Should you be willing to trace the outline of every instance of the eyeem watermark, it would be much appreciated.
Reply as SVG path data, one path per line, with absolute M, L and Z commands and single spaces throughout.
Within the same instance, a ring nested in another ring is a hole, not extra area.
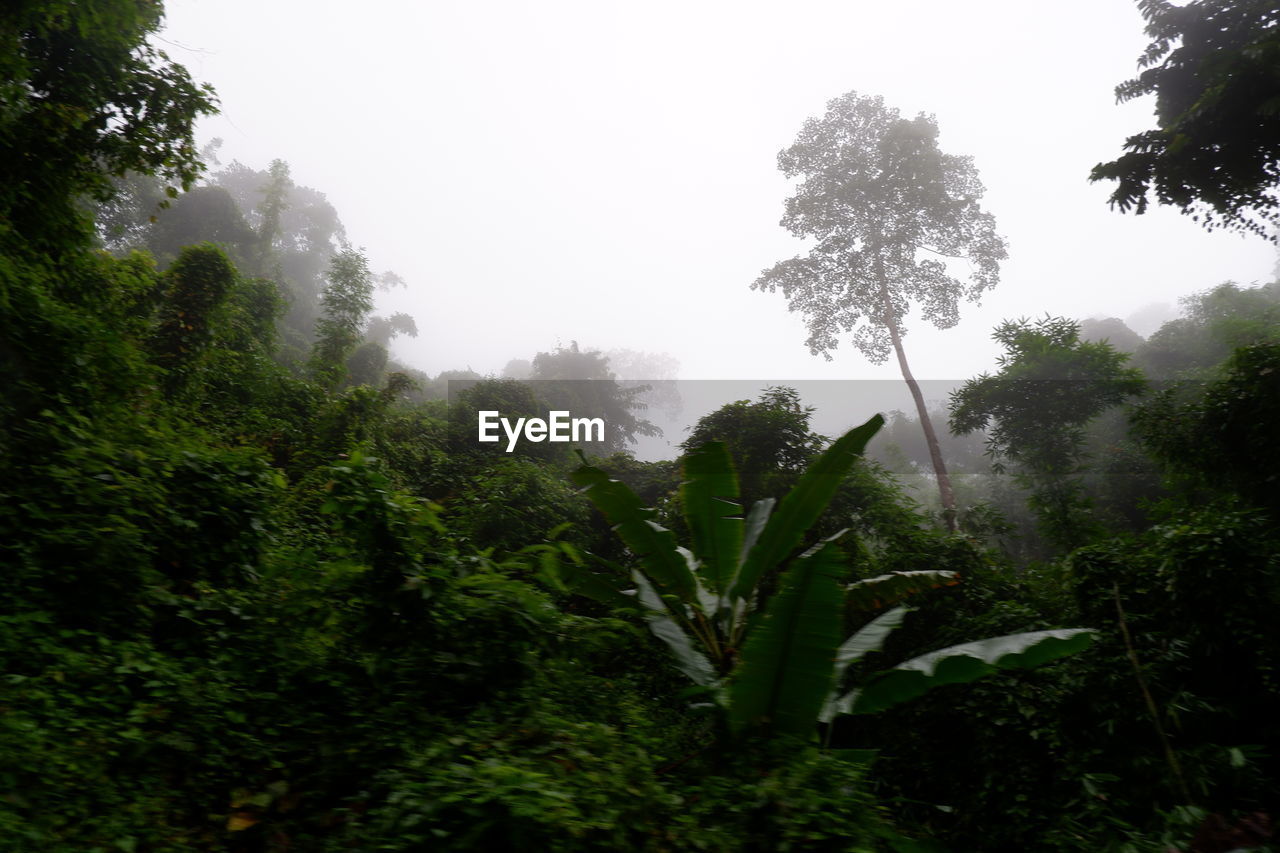
M 494 443 L 502 440 L 497 431 L 500 425 L 507 438 L 506 452 L 511 453 L 521 438 L 531 442 L 604 442 L 604 422 L 602 418 L 573 418 L 568 411 L 550 411 L 548 421 L 541 418 L 517 418 L 514 424 L 495 410 L 478 411 L 478 441 Z

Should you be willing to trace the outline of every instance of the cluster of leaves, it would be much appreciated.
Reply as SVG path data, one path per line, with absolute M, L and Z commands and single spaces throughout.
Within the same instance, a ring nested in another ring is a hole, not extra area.
M 76 202 L 83 195 L 104 198 L 111 194 L 111 178 L 132 171 L 153 173 L 175 184 L 166 192 L 171 198 L 194 181 L 201 169 L 195 154 L 193 127 L 196 118 L 216 111 L 212 89 L 195 84 L 186 71 L 145 40 L 161 26 L 162 6 L 125 0 L 111 0 L 88 12 L 73 2 L 8 4 L 0 17 L 5 48 L 0 54 L 0 207 L 0 224 L 32 248 L 47 250 L 74 240 L 86 224 Z
M 1141 74 L 1117 87 L 1116 96 L 1120 102 L 1155 94 L 1157 128 L 1127 138 L 1125 155 L 1094 167 L 1090 179 L 1118 181 L 1110 201 L 1122 211 L 1145 212 L 1151 192 L 1159 203 L 1173 205 L 1211 229 L 1219 225 L 1263 235 L 1275 223 L 1280 200 L 1273 191 L 1280 177 L 1280 82 L 1274 71 L 1280 61 L 1280 12 L 1270 0 L 1200 0 L 1180 5 L 1164 0 L 1141 0 L 1138 4 L 1147 23 L 1146 31 L 1152 42 L 1139 60 Z
M 956 574 L 942 571 L 897 572 L 844 585 L 847 569 L 831 536 L 793 557 L 807 532 L 820 516 L 883 419 L 879 416 L 835 441 L 809 468 L 777 506 L 772 498 L 758 501 L 744 519 L 738 504 L 738 483 L 725 445 L 708 442 L 685 457 L 682 502 L 694 550 L 679 548 L 670 532 L 654 523 L 633 492 L 598 469 L 585 465 L 573 475 L 638 560 L 637 568 L 612 577 L 582 572 L 572 581 L 586 593 L 616 607 L 628 607 L 627 593 L 617 585 L 630 580 L 651 630 L 671 648 L 679 669 L 724 708 L 730 731 L 739 737 L 758 732 L 804 738 L 813 733 L 816 722 L 830 723 L 839 713 L 872 713 L 911 699 L 937 686 L 974 680 L 1002 668 L 1034 666 L 1083 648 L 1091 638 L 1088 630 L 1061 630 L 999 637 L 944 649 L 912 659 L 844 693 L 842 683 L 849 666 L 879 648 L 907 613 L 901 606 L 883 613 L 841 642 L 846 613 L 872 611 L 912 593 L 957 581 Z
M 1092 533 L 1088 519 L 1089 503 L 1078 480 L 1085 449 L 1085 427 L 1101 413 L 1144 390 L 1141 372 L 1124 364 L 1128 357 L 1104 343 L 1080 341 L 1078 323 L 1049 316 L 1035 322 L 1005 322 L 992 335 L 1007 351 L 999 359 L 1000 373 L 972 379 L 951 395 L 951 430 L 962 435 L 986 429 L 988 452 L 998 461 L 1005 457 L 1019 464 L 1015 475 L 1030 489 L 1030 500 L 1052 542 L 1069 548 L 1087 541 Z
M 1177 380 L 1154 385 L 1125 412 L 1100 410 L 1137 386 L 1121 355 L 1102 342 L 1082 343 L 1072 322 L 1051 323 L 1064 333 L 1056 341 L 1023 324 L 1005 324 L 1015 343 L 999 375 L 973 380 L 958 396 L 957 414 L 984 416 L 1011 468 L 1058 450 L 1081 500 L 1100 505 L 1126 499 L 1131 531 L 1118 538 L 1097 526 L 1048 564 L 1016 562 L 1004 570 L 978 566 L 966 583 L 918 609 L 917 618 L 951 641 L 976 631 L 1032 629 L 1065 621 L 1097 626 L 1101 637 L 1095 651 L 1051 669 L 1019 677 L 1015 685 L 977 685 L 965 694 L 929 696 L 889 717 L 871 718 L 865 728 L 886 748 L 878 766 L 885 783 L 910 803 L 901 816 L 966 850 L 1027 846 L 1049 850 L 1215 850 L 1265 842 L 1266 812 L 1275 792 L 1273 632 L 1264 626 L 1275 604 L 1274 467 L 1269 449 L 1276 419 L 1274 285 L 1247 290 L 1228 284 L 1186 301 L 1187 315 L 1131 347 L 1135 363 Z M 1128 459 L 1120 477 L 1167 472 L 1163 487 L 1119 495 L 1103 467 Z M 916 653 L 939 640 L 908 625 L 886 648 L 896 656 Z M 1092 369 L 1096 385 L 1015 382 Z M 838 726 L 835 742 L 850 735 Z

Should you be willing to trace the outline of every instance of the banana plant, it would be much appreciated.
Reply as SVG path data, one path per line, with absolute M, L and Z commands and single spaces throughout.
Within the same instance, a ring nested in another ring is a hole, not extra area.
M 744 516 L 738 502 L 738 481 L 725 445 L 713 441 L 685 455 L 681 496 L 692 548 L 685 548 L 628 487 L 585 462 L 571 477 L 608 520 L 636 561 L 633 569 L 602 561 L 608 572 L 596 573 L 579 566 L 570 586 L 611 606 L 641 609 L 653 634 L 669 647 L 681 672 L 709 692 L 726 713 L 731 730 L 739 734 L 755 731 L 808 736 L 840 714 L 877 712 L 941 685 L 968 682 L 1003 668 L 1036 666 L 1085 648 L 1093 634 L 1089 629 L 1066 629 L 1009 635 L 947 648 L 911 660 L 871 677 L 862 685 L 842 691 L 849 666 L 880 647 L 908 612 L 904 606 L 883 612 L 845 640 L 842 630 L 848 611 L 875 611 L 925 589 L 958 583 L 956 573 L 936 570 L 897 572 L 849 583 L 847 564 L 834 536 L 801 551 L 801 545 L 884 420 L 879 414 L 835 441 L 809 468 L 782 501 L 761 500 Z M 765 602 L 765 586 L 775 590 Z

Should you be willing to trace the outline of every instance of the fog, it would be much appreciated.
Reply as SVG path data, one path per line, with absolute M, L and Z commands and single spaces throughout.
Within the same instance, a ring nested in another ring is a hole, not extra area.
M 983 202 L 1010 245 L 999 286 L 947 331 L 913 317 L 905 347 L 921 379 L 959 380 L 992 368 L 997 349 L 989 333 L 1001 319 L 1045 314 L 1128 318 L 1145 335 L 1176 310 L 1177 298 L 1230 279 L 1244 285 L 1271 279 L 1275 248 L 1261 238 L 1207 232 L 1188 218 L 1162 208 L 1137 218 L 1108 209 L 1109 185 L 1088 183 L 1090 167 L 1120 155 L 1125 137 L 1152 125 L 1150 100 L 1115 105 L 1113 87 L 1133 75 L 1146 39 L 1134 4 L 1093 0 L 1063 6 L 1012 2 L 617 3 L 349 3 L 174 0 L 160 46 L 218 92 L 223 114 L 201 122 L 201 140 L 224 139 L 219 157 L 262 169 L 275 157 L 289 162 L 295 182 L 324 191 L 375 268 L 395 270 L 409 286 L 381 294 L 379 310 L 412 313 L 421 334 L 395 340 L 393 356 L 429 374 L 456 367 L 497 374 L 507 362 L 577 340 L 585 347 L 670 353 L 685 379 L 895 379 L 897 364 L 871 365 L 851 347 L 841 347 L 830 362 L 807 352 L 802 318 L 788 313 L 783 296 L 748 290 L 760 271 L 807 248 L 777 225 L 791 185 L 776 168 L 776 154 L 827 101 L 850 90 L 881 96 L 905 115 L 935 114 L 944 152 L 972 155 L 988 191 Z

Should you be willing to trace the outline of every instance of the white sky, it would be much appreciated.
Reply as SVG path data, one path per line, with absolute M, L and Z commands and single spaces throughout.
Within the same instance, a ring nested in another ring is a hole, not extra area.
M 1261 238 L 1207 232 L 1170 209 L 1127 217 L 1107 208 L 1108 185 L 1087 183 L 1090 167 L 1119 155 L 1124 137 L 1153 125 L 1151 101 L 1114 105 L 1113 86 L 1132 75 L 1146 40 L 1133 2 L 1088 0 L 1057 4 L 1009 0 L 873 2 L 574 2 L 498 0 L 465 2 L 170 0 L 163 49 L 219 92 L 223 115 L 202 122 L 200 140 L 223 137 L 221 157 L 261 169 L 277 156 L 289 162 L 295 182 L 324 191 L 374 268 L 398 271 L 410 286 L 381 296 L 383 311 L 404 310 L 416 316 L 420 337 L 395 343 L 396 356 L 429 373 L 467 366 L 484 373 L 574 339 L 586 346 L 669 352 L 680 360 L 682 379 L 893 378 L 896 364 L 873 367 L 847 345 L 829 363 L 808 353 L 801 318 L 787 313 L 784 296 L 748 290 L 760 271 L 805 249 L 777 224 L 791 186 L 776 169 L 776 154 L 828 100 L 850 90 L 879 95 L 907 115 L 935 113 L 944 152 L 972 155 L 988 189 L 984 202 L 1011 246 L 1000 286 L 980 306 L 965 306 L 959 327 L 939 332 L 917 318 L 905 343 L 920 378 L 964 379 L 991 368 L 997 351 L 989 332 L 1001 319 L 1045 314 L 1120 316 L 1231 280 L 1246 284 L 1269 280 L 1277 253 Z

